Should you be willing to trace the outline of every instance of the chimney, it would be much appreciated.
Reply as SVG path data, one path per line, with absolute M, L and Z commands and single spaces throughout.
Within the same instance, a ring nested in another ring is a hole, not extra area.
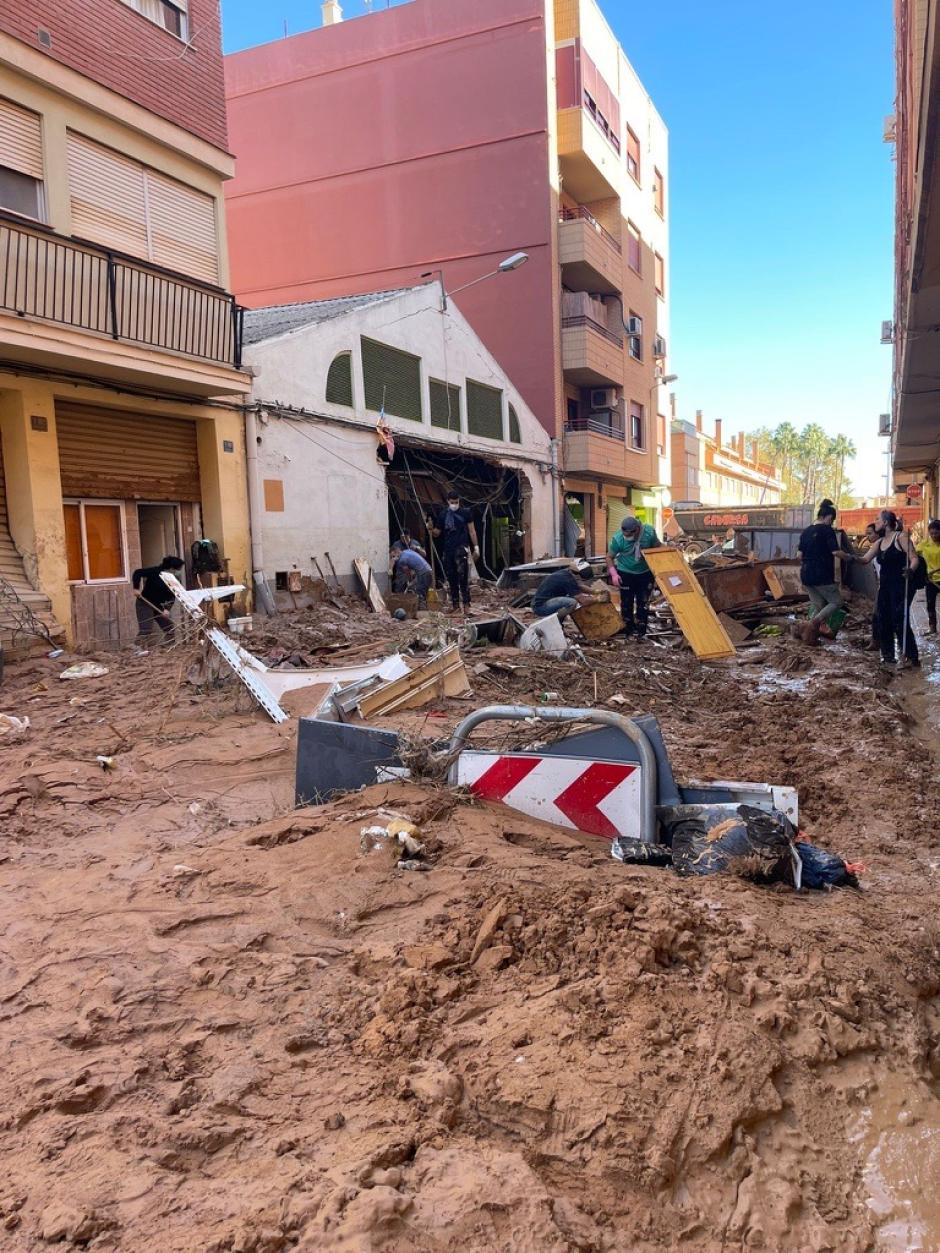
M 697 432 L 702 433 L 703 431 L 703 410 L 697 410 L 695 416 L 695 423 Z
M 738 436 L 738 453 L 739 457 L 742 461 L 746 460 L 746 448 L 745 435 L 742 431 Z
M 342 22 L 343 18 L 342 10 L 339 0 L 324 0 L 321 6 L 322 18 L 322 22 L 323 26 L 333 25 Z
M 722 447 L 722 419 L 715 419 L 715 433 L 714 437 L 718 448 Z

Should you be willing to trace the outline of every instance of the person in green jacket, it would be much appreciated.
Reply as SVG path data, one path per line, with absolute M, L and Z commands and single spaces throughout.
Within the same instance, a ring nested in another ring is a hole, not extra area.
M 607 558 L 608 571 L 612 584 L 620 588 L 621 610 L 627 636 L 636 635 L 641 638 L 646 635 L 648 626 L 648 607 L 653 585 L 653 576 L 641 550 L 662 546 L 653 526 L 642 523 L 637 517 L 627 517 L 622 520 L 620 531 L 610 542 Z

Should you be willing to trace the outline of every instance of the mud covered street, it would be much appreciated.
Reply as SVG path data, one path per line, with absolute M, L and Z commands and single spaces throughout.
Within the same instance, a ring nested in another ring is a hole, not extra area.
M 588 648 L 601 707 L 658 715 L 679 777 L 755 779 L 799 788 L 802 826 L 816 843 L 868 864 L 860 892 L 802 893 L 613 862 L 608 841 L 566 832 L 496 806 L 467 802 L 437 783 L 382 784 L 319 808 L 293 810 L 294 721 L 275 727 L 235 685 L 198 693 L 186 682 L 183 650 L 101 655 L 109 674 L 68 684 L 57 679 L 65 661 L 39 660 L 8 667 L 1 708 L 31 720 L 29 735 L 2 748 L 1 783 L 0 1056 L 2 1248 L 160 1249 L 164 1251 L 399 1250 L 931 1249 L 940 1246 L 935 1180 L 940 1164 L 940 924 L 936 907 L 940 857 L 935 765 L 928 758 L 940 682 L 938 646 L 926 643 L 924 672 L 885 678 L 859 634 L 824 650 L 772 639 L 760 663 L 702 667 L 683 651 L 617 643 Z M 493 669 L 465 657 L 475 694 L 407 715 L 411 732 L 442 736 L 473 707 L 557 692 L 561 703 L 593 703 L 593 674 L 562 660 Z M 415 820 L 433 858 L 428 873 L 401 872 L 383 852 L 362 853 L 359 831 L 389 809 Z

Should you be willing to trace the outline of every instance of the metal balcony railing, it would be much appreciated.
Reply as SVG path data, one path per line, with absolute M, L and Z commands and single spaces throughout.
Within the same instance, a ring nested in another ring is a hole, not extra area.
M 619 255 L 622 251 L 620 242 L 602 226 L 592 214 L 583 205 L 576 208 L 562 207 L 559 213 L 559 221 L 563 222 L 575 220 L 586 220 L 590 225 Z
M 588 432 L 609 437 L 623 442 L 625 431 L 624 426 L 613 421 L 608 422 L 594 417 L 580 417 L 576 418 L 568 418 L 565 423 L 565 432 Z
M 241 368 L 243 311 L 228 292 L 92 244 L 78 244 L 45 229 L 0 219 L 0 308 L 22 317 L 35 318 L 234 367 Z
M 614 346 L 622 350 L 623 346 L 623 340 L 589 316 L 583 315 L 562 317 L 562 329 L 584 327 L 602 336 Z

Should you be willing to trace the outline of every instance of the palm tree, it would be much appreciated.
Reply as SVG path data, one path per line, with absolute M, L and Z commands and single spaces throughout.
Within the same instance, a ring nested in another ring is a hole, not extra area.
M 772 444 L 780 475 L 789 490 L 791 483 L 793 467 L 793 462 L 799 447 L 800 438 L 794 426 L 789 421 L 779 425 L 773 433 Z
M 830 441 L 824 430 L 815 422 L 804 427 L 799 438 L 803 478 L 803 504 L 813 504 L 815 499 L 821 470 L 829 451 Z
M 853 441 L 846 436 L 840 434 L 831 441 L 830 452 L 838 464 L 837 484 L 834 499 L 836 506 L 840 507 L 843 487 L 845 481 L 844 474 L 846 460 L 853 458 L 857 455 L 857 450 Z

